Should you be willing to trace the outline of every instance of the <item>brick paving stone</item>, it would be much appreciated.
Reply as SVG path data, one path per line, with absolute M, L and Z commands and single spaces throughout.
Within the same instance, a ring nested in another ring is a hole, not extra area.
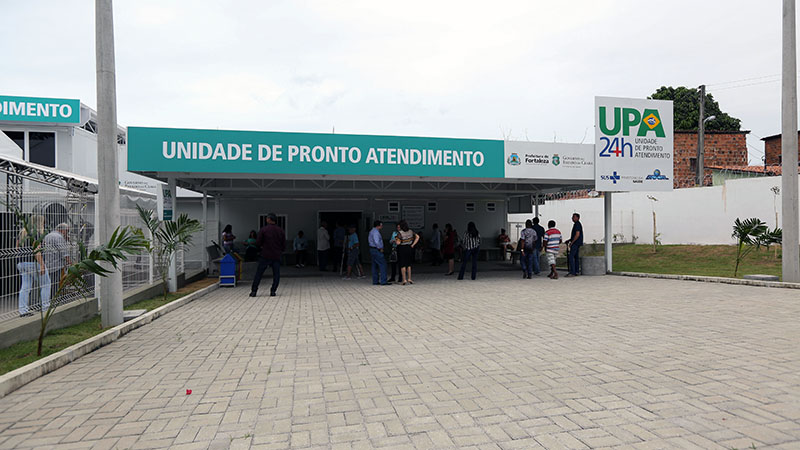
M 285 278 L 278 297 L 248 297 L 246 287 L 216 291 L 0 399 L 0 448 L 316 448 L 333 449 L 388 448 L 431 449 L 446 448 L 500 449 L 535 448 L 748 448 L 800 448 L 800 395 L 796 375 L 800 370 L 800 330 L 794 325 L 800 313 L 797 291 L 704 283 L 612 277 L 583 277 L 554 281 L 544 279 L 518 280 L 517 272 L 490 272 L 475 283 L 420 273 L 414 286 L 382 288 L 330 278 Z

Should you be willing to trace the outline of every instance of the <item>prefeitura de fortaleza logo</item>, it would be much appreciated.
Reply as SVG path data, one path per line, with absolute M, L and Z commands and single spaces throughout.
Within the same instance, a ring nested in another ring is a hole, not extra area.
M 516 166 L 521 164 L 520 156 L 516 153 L 511 153 L 507 159 L 507 163 L 512 166 Z

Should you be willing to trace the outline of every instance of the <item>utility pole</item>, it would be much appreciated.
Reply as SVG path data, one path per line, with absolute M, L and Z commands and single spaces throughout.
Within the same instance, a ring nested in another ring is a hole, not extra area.
M 120 223 L 120 206 L 118 166 L 115 68 L 112 0 L 96 0 L 96 72 L 98 115 L 98 134 L 97 157 L 99 187 L 95 207 L 100 209 L 98 229 L 100 244 L 106 243 Z M 101 277 L 99 298 L 101 305 L 101 322 L 103 327 L 114 326 L 123 323 L 122 274 L 117 270 L 105 277 Z
M 698 132 L 697 163 L 697 180 L 696 185 L 700 187 L 704 186 L 704 114 L 705 90 L 705 85 L 699 86 L 700 94 Z
M 795 0 L 783 0 L 782 63 L 782 136 L 781 140 L 782 154 L 782 226 L 783 230 L 782 253 L 782 281 L 787 282 L 800 282 L 800 239 L 799 233 L 800 219 L 798 208 L 798 136 L 796 43 Z

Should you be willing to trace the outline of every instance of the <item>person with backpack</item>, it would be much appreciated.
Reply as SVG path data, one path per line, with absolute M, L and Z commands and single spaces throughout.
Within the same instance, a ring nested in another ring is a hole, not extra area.
M 526 228 L 521 231 L 518 246 L 520 250 L 520 261 L 524 278 L 531 279 L 533 270 L 533 263 L 535 252 L 535 246 L 537 235 L 533 227 L 532 221 L 530 219 L 526 221 Z

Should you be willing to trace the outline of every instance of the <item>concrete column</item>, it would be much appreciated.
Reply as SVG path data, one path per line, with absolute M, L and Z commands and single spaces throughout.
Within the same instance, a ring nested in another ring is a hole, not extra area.
M 96 68 L 98 119 L 97 167 L 98 177 L 98 204 L 103 206 L 99 215 L 98 232 L 101 244 L 107 242 L 114 231 L 120 224 L 120 200 L 119 195 L 118 164 L 115 69 L 112 0 L 96 0 Z M 120 271 L 114 271 L 109 276 L 101 278 L 100 283 L 101 323 L 104 328 L 123 323 L 123 307 L 122 276 Z
M 612 265 L 612 248 L 613 241 L 612 218 L 612 194 L 609 192 L 604 192 L 604 242 L 605 250 L 606 270 L 609 272 L 613 270 Z
M 782 223 L 783 235 L 782 258 L 782 281 L 787 282 L 800 282 L 800 218 L 798 207 L 798 137 L 796 43 L 795 0 L 783 0 L 782 77 L 782 185 L 781 189 L 782 203 Z
M 208 210 L 207 191 L 203 190 L 202 207 L 202 226 L 203 224 L 202 235 L 203 240 L 202 243 L 202 268 L 207 271 L 209 263 L 207 253 L 205 249 L 208 245 Z
M 216 241 L 221 245 L 221 242 L 219 242 L 219 237 L 221 234 L 221 226 L 220 222 L 221 218 L 221 199 L 218 194 L 215 198 L 215 218 L 216 226 L 214 230 L 214 237 L 211 238 Z
M 178 288 L 177 285 L 177 250 L 172 256 L 169 263 L 168 278 L 168 288 L 169 292 L 176 292 Z M 171 205 L 173 221 L 177 220 L 176 199 L 176 181 L 174 177 L 168 177 L 168 184 L 171 196 L 172 205 Z

